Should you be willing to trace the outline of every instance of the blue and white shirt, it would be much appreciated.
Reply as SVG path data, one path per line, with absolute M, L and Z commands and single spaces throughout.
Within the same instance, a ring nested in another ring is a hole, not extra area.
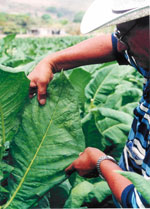
M 144 77 L 143 94 L 138 106 L 134 110 L 134 117 L 130 132 L 120 160 L 119 165 L 123 170 L 128 171 L 132 171 L 137 173 L 141 175 L 146 179 L 150 179 L 150 70 L 147 71 L 140 67 L 136 65 L 134 58 L 129 55 L 127 51 L 125 51 L 122 53 L 118 53 L 117 48 L 117 40 L 112 33 L 112 39 L 113 49 L 117 60 L 119 64 L 127 64 L 131 65 L 137 69 Z M 122 207 L 127 208 L 145 208 L 150 207 L 146 201 L 136 189 L 133 184 L 128 186 L 124 190 L 122 194 Z

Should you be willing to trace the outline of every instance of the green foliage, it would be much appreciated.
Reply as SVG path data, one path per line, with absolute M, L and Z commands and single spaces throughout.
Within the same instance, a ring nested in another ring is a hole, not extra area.
M 59 22 L 63 25 L 66 25 L 70 22 L 66 19 L 61 19 Z
M 0 21 L 6 21 L 7 19 L 7 14 L 3 12 L 0 12 Z
M 50 19 L 51 21 L 51 16 L 48 14 L 44 14 L 43 16 L 42 14 L 42 19 L 47 22 L 49 22 Z
M 0 24 L 2 28 L 1 29 L 4 34 L 21 33 L 26 32 L 30 23 L 32 22 L 31 19 L 32 18 L 28 15 L 18 15 L 14 14 L 0 13 Z
M 0 160 L 2 160 L 2 157 L 4 153 L 4 149 L 8 141 L 10 141 L 16 132 L 18 128 L 18 122 L 19 124 L 17 117 L 24 105 L 24 99 L 27 97 L 28 93 L 28 87 L 29 83 L 28 78 L 24 77 L 24 73 L 17 73 L 19 74 L 11 73 L 7 72 L 8 68 L 4 67 L 5 71 L 2 70 L 0 65 L 0 89 L 1 93 L 0 98 Z M 20 91 L 17 90 L 19 89 Z
M 78 155 L 85 147 L 89 146 L 96 147 L 119 159 L 129 131 L 132 119 L 132 112 L 142 94 L 142 80 L 139 75 L 136 80 L 136 71 L 130 67 L 119 66 L 115 63 L 108 63 L 100 65 L 76 68 L 62 73 L 55 74 L 54 78 L 48 87 L 48 95 L 47 104 L 43 107 L 39 106 L 36 97 L 31 100 L 28 99 L 28 94 L 29 82 L 25 75 L 29 74 L 40 60 L 48 54 L 73 45 L 87 38 L 85 37 L 74 37 L 43 39 L 15 39 L 15 35 L 9 35 L 0 41 L 0 90 L 1 94 L 0 107 L 0 151 L 1 155 L 0 162 L 0 203 L 3 208 L 52 208 L 56 207 L 60 208 L 67 207 L 113 207 L 110 197 L 111 193 L 106 183 L 99 178 L 90 180 L 79 177 L 75 172 L 67 181 L 64 170 Z
M 69 197 L 64 206 L 66 208 L 78 208 L 82 205 L 85 200 L 86 196 L 90 193 L 88 192 L 91 192 L 93 188 L 93 185 L 87 181 L 83 181 L 73 188 Z
M 78 23 L 80 23 L 83 17 L 84 13 L 85 12 L 81 11 L 77 13 L 76 13 L 74 17 L 73 22 Z
M 57 7 L 59 8 L 55 7 L 51 6 L 52 7 L 48 7 L 46 10 L 47 13 L 48 11 L 48 13 L 56 15 L 58 18 L 65 17 L 69 14 L 73 13 L 69 10 L 65 8 L 60 7 L 62 8 Z
M 103 181 L 101 181 L 93 184 L 93 188 L 88 194 L 85 199 L 85 202 L 87 205 L 91 203 L 91 202 L 95 202 L 99 205 L 101 205 L 99 204 L 105 200 L 105 199 L 111 195 L 111 191 L 107 183 Z
M 96 125 L 99 131 L 103 137 L 102 143 L 102 147 L 104 147 L 105 152 L 111 155 L 117 159 L 118 161 L 119 159 L 124 146 L 127 139 L 128 133 L 129 132 L 132 120 L 132 119 L 131 115 L 128 114 L 118 110 L 114 110 L 109 108 L 102 107 L 94 110 L 94 114 L 96 114 L 95 119 Z
M 35 97 L 30 103 L 26 105 L 25 111 L 22 116 L 22 121 L 19 130 L 12 143 L 10 153 L 13 160 L 12 164 L 14 168 L 11 174 L 11 178 L 9 180 L 9 192 L 10 198 L 4 208 L 11 208 L 15 207 L 20 208 L 28 208 L 35 204 L 39 199 L 55 185 L 63 181 L 65 177 L 64 169 L 73 161 L 84 148 L 84 138 L 81 129 L 76 96 L 75 97 L 74 90 L 63 74 L 58 77 L 59 78 L 53 80 L 47 91 L 52 94 L 43 108 L 39 106 Z M 65 110 L 67 106 L 69 110 Z M 24 204 L 22 201 L 24 198 Z
M 84 92 L 84 90 L 86 86 L 89 82 L 91 78 L 91 77 L 90 73 L 87 72 L 81 68 L 78 68 L 70 74 L 69 79 L 70 80 L 72 84 L 75 89 L 78 96 L 80 107 L 82 109 L 83 109 L 86 98 Z M 79 79 L 76 79 L 77 78 Z

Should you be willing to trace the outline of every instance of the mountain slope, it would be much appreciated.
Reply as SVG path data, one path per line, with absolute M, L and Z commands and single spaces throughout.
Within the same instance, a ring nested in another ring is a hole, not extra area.
M 26 13 L 35 14 L 39 15 L 45 13 L 46 9 L 49 7 L 55 7 L 60 9 L 61 8 L 69 11 L 75 14 L 76 13 L 80 11 L 85 11 L 88 7 L 93 1 L 94 0 L 82 0 L 84 1 L 78 0 L 29 0 L 31 1 L 23 0 L 0 0 L 1 10 L 1 12 L 14 13 Z

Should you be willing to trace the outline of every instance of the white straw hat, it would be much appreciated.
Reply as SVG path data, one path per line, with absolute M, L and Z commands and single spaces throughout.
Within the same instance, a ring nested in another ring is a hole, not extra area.
M 109 25 L 113 25 L 125 22 L 147 16 L 150 14 L 150 0 L 95 0 L 86 12 L 82 20 L 80 29 L 83 34 L 90 32 L 103 26 Z

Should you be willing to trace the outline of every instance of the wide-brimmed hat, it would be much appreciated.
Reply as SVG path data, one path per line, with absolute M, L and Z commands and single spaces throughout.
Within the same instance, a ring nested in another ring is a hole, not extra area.
M 80 28 L 82 33 L 84 34 L 90 32 L 103 26 L 113 25 L 118 24 L 143 17 L 148 16 L 150 13 L 150 0 L 95 0 L 92 4 L 88 9 L 83 17 Z

